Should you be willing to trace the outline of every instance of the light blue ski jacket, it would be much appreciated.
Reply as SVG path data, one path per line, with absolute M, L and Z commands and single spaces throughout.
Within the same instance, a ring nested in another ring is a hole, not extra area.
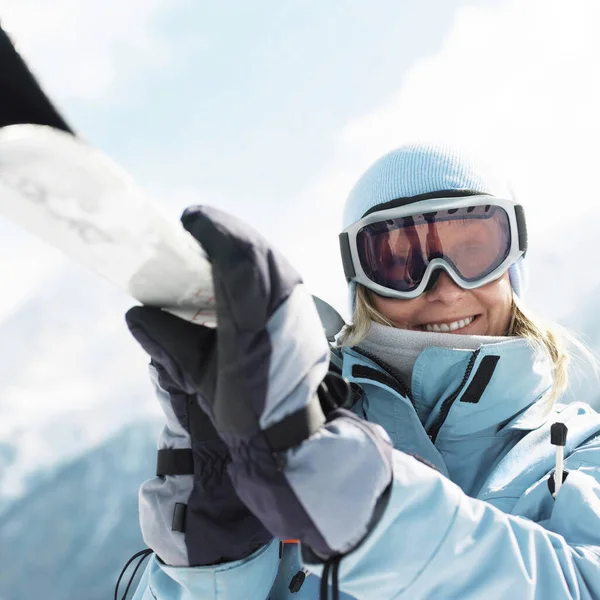
M 595 600 L 600 599 L 600 416 L 584 403 L 558 406 L 549 413 L 545 397 L 552 384 L 551 365 L 544 351 L 532 349 L 523 339 L 483 346 L 475 351 L 430 347 L 419 354 L 413 370 L 410 395 L 398 380 L 377 363 L 352 349 L 343 350 L 343 375 L 363 390 L 353 410 L 368 420 L 383 425 L 395 445 L 391 498 L 380 521 L 360 547 L 341 561 L 339 585 L 346 600 L 426 599 Z M 286 545 L 281 560 L 277 540 L 242 561 L 201 568 L 171 568 L 152 558 L 137 589 L 135 600 L 318 600 L 320 567 L 307 565 L 311 573 L 297 593 L 288 591 L 290 580 L 302 567 L 297 548 Z M 569 476 L 554 499 L 547 483 L 555 465 L 555 447 L 550 444 L 550 426 L 558 420 L 569 427 L 564 461 Z M 324 502 L 350 503 L 350 498 L 324 498 Z M 437 468 L 431 468 L 413 456 L 421 457 Z

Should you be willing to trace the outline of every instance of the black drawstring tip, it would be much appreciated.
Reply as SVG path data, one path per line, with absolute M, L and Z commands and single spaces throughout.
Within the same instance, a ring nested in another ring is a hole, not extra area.
M 557 422 L 552 425 L 550 430 L 551 438 L 551 444 L 557 446 L 565 446 L 566 444 L 568 429 L 564 423 Z
M 291 593 L 297 593 L 301 588 L 306 578 L 306 573 L 304 570 L 300 570 L 292 579 L 289 585 L 289 589 Z

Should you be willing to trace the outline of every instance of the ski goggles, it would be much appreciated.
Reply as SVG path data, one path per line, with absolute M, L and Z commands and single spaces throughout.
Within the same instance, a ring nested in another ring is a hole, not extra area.
M 512 201 L 485 195 L 472 195 L 446 198 L 433 198 L 399 206 L 379 210 L 375 207 L 341 233 L 339 239 L 345 274 L 348 281 L 354 281 L 385 297 L 411 299 L 419 296 L 432 286 L 441 270 L 445 271 L 457 285 L 465 289 L 478 288 L 498 278 L 526 252 L 527 240 L 524 212 L 522 206 Z

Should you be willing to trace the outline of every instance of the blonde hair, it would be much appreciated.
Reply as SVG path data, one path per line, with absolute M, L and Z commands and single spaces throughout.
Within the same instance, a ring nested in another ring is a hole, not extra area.
M 546 400 L 550 406 L 554 404 L 567 388 L 569 381 L 569 365 L 571 361 L 571 354 L 568 349 L 569 345 L 574 346 L 592 366 L 597 377 L 597 363 L 593 352 L 571 332 L 558 324 L 545 320 L 525 309 L 517 297 L 513 295 L 513 302 L 511 308 L 511 319 L 506 335 L 524 337 L 532 347 L 543 347 L 551 359 L 553 374 L 553 385 L 550 393 Z M 369 290 L 360 284 L 356 284 L 355 307 L 353 317 L 353 322 L 345 327 L 338 341 L 340 346 L 354 346 L 364 339 L 368 332 L 372 322 L 392 327 L 397 327 L 374 307 Z

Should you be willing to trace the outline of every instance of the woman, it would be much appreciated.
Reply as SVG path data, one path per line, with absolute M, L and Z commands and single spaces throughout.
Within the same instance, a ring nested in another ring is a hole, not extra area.
M 341 334 L 329 358 L 325 340 L 316 323 L 313 306 L 291 267 L 249 228 L 214 210 L 193 207 L 182 216 L 184 227 L 202 243 L 213 263 L 219 326 L 216 334 L 153 309 L 135 308 L 128 313 L 128 327 L 152 358 L 152 371 L 168 421 L 159 449 L 159 477 L 142 486 L 140 508 L 143 537 L 155 553 L 138 588 L 137 599 L 325 598 L 330 578 L 333 597 L 432 599 L 476 598 L 587 599 L 600 598 L 600 417 L 586 404 L 558 405 L 567 383 L 567 355 L 556 329 L 529 316 L 521 301 L 527 240 L 524 213 L 505 185 L 470 160 L 445 147 L 424 144 L 403 147 L 379 159 L 356 184 L 346 204 L 340 243 L 354 320 Z M 278 542 L 290 538 L 301 540 L 301 561 L 295 545 Z M 564 467 L 552 442 L 564 445 Z

